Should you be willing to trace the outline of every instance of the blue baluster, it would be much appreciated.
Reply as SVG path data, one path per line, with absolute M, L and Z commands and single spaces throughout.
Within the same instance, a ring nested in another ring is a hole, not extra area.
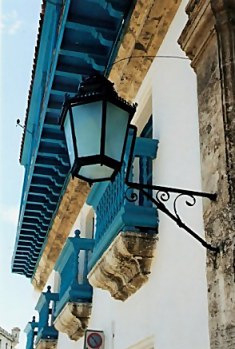
M 34 347 L 34 343 L 35 337 L 37 333 L 36 330 L 38 327 L 38 322 L 35 321 L 35 317 L 34 315 L 32 321 L 28 323 L 24 331 L 26 331 L 25 332 L 27 336 L 26 349 L 33 349 Z

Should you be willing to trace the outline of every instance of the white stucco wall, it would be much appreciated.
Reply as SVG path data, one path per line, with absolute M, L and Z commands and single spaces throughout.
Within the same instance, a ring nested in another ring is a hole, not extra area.
M 189 236 L 167 217 L 160 214 L 159 240 L 149 282 L 126 302 L 115 301 L 107 292 L 94 288 L 92 316 L 90 321 L 89 328 L 105 331 L 106 340 L 105 349 L 172 349 L 209 349 L 206 278 L 205 251 L 198 242 Z M 154 129 L 154 136 L 160 140 L 159 146 L 158 157 L 155 163 L 155 184 L 200 190 L 200 163 L 196 87 L 196 79 L 188 60 L 161 58 L 155 59 L 137 97 L 139 106 L 135 121 L 141 128 L 144 124 L 151 111 L 151 92 Z M 177 44 L 177 40 L 187 20 L 183 9 L 188 1 L 184 0 L 172 24 L 158 55 L 184 55 Z M 194 208 L 181 207 L 186 222 L 197 232 L 203 232 L 202 210 L 200 201 Z M 60 333 L 57 348 L 83 349 L 83 338 L 77 342 L 70 341 L 66 335 Z

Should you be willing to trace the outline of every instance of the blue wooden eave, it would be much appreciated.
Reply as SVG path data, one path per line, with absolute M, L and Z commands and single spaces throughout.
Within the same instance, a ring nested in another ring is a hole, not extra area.
M 69 171 L 69 162 L 64 135 L 58 124 L 61 109 L 66 93 L 74 95 L 82 78 L 98 72 L 107 76 L 114 60 L 123 35 L 126 29 L 136 0 L 55 0 L 48 2 L 44 0 L 39 31 L 39 41 L 37 47 L 30 92 L 21 152 L 21 163 L 25 168 L 25 172 L 15 246 L 12 262 L 12 271 L 30 278 L 33 276 L 45 243 L 48 232 L 53 222 L 60 201 L 70 176 Z

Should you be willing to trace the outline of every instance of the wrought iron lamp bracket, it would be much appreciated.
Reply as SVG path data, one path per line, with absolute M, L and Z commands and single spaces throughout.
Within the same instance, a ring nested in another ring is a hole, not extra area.
M 127 165 L 126 182 L 127 188 L 125 193 L 125 197 L 128 201 L 133 202 L 137 201 L 138 195 L 134 190 L 138 191 L 154 204 L 160 211 L 164 213 L 176 223 L 179 227 L 183 229 L 198 241 L 206 248 L 211 251 L 218 253 L 220 250 L 220 246 L 214 246 L 208 243 L 200 236 L 196 233 L 186 224 L 182 220 L 177 209 L 177 204 L 180 198 L 185 197 L 185 204 L 190 207 L 193 207 L 196 203 L 196 197 L 203 197 L 208 199 L 212 201 L 216 201 L 217 195 L 216 193 L 210 193 L 188 190 L 177 188 L 146 184 L 142 183 L 136 183 L 129 180 L 131 171 L 132 161 L 134 154 L 134 149 L 137 132 L 137 128 L 134 126 L 130 126 L 133 130 L 133 138 L 131 146 L 128 167 Z M 171 199 L 172 195 L 176 194 L 173 200 L 172 211 L 165 204 Z

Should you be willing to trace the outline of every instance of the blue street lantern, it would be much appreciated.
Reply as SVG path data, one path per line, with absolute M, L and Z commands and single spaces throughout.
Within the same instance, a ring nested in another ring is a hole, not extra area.
M 112 83 L 103 76 L 93 76 L 82 82 L 79 87 L 78 94 L 74 97 L 66 99 L 61 113 L 60 124 L 64 130 L 69 154 L 72 175 L 82 179 L 90 183 L 95 182 L 113 179 L 120 169 L 123 159 L 130 122 L 136 110 L 136 105 L 131 105 L 117 95 Z
M 177 200 L 183 196 L 187 197 L 191 200 L 186 200 L 187 206 L 193 206 L 196 202 L 196 197 L 205 197 L 215 202 L 217 196 L 216 193 L 209 193 L 142 183 L 136 183 L 131 181 L 129 177 L 134 155 L 134 150 L 137 133 L 137 127 L 129 124 L 136 110 L 136 105 L 131 105 L 117 95 L 112 83 L 103 76 L 94 76 L 81 83 L 77 95 L 72 98 L 67 98 L 63 106 L 60 121 L 62 128 L 64 128 L 71 166 L 72 175 L 82 179 L 90 183 L 108 180 L 112 180 L 120 169 L 123 161 L 127 138 L 129 129 L 133 129 L 133 135 L 131 143 L 126 175 L 125 182 L 127 186 L 125 197 L 128 201 L 134 202 L 139 197 L 133 190 L 139 191 L 160 210 L 171 218 L 181 228 L 182 228 L 201 243 L 206 248 L 217 253 L 220 251 L 221 246 L 214 246 L 208 243 L 197 234 L 182 221 L 177 211 Z M 174 200 L 173 206 L 174 210 L 171 212 L 165 204 L 170 198 L 172 194 L 177 194 Z M 150 191 L 155 194 L 150 195 Z

